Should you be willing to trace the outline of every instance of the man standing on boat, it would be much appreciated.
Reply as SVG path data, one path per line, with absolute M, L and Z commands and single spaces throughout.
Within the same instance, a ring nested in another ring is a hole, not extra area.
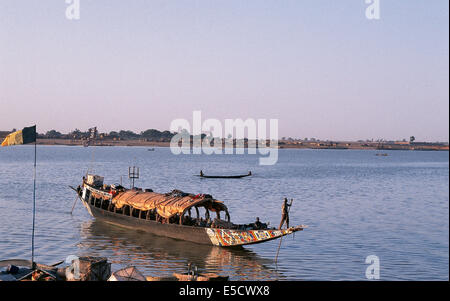
M 286 223 L 286 227 L 289 228 L 289 208 L 292 204 L 292 200 L 293 201 L 292 199 L 290 204 L 288 204 L 287 198 L 284 198 L 284 201 L 282 207 L 282 216 L 281 221 L 279 227 L 280 231 L 285 221 Z

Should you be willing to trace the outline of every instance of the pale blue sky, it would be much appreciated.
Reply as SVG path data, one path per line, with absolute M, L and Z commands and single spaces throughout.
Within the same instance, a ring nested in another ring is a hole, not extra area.
M 323 139 L 353 140 L 370 138 L 403 139 L 413 135 L 424 141 L 448 141 L 449 133 L 449 9 L 447 0 L 380 0 L 381 20 L 368 20 L 365 16 L 365 0 L 286 0 L 282 1 L 248 0 L 158 0 L 81 0 L 81 18 L 77 21 L 68 21 L 65 16 L 65 0 L 0 0 L 0 105 L 1 111 L 0 130 L 8 130 L 37 123 L 39 133 L 55 128 L 65 133 L 75 128 L 84 129 L 97 125 L 100 131 L 127 129 L 139 132 L 149 128 L 168 129 L 173 119 L 184 118 L 192 120 L 192 110 L 201 110 L 204 118 L 255 118 L 279 118 L 279 136 L 312 137 Z

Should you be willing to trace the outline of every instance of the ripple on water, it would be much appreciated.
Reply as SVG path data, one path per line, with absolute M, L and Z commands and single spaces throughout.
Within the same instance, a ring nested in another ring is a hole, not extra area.
M 173 156 L 168 148 L 157 148 L 153 153 L 139 147 L 54 147 L 38 146 L 36 236 L 35 240 L 37 260 L 43 263 L 54 263 L 71 254 L 80 255 L 107 256 L 114 269 L 134 264 L 148 276 L 169 276 L 174 272 L 185 272 L 188 263 L 194 263 L 200 270 L 228 275 L 235 280 L 365 280 L 365 257 L 376 254 L 380 260 L 380 275 L 383 280 L 448 280 L 449 205 L 449 169 L 448 152 L 391 152 L 388 157 L 378 157 L 367 151 L 280 150 L 278 164 L 271 166 L 258 166 L 258 157 L 249 155 Z M 125 174 L 129 165 L 139 165 L 142 177 L 137 182 L 138 186 L 165 192 L 175 188 L 194 193 L 209 193 L 227 204 L 233 221 L 243 223 L 253 222 L 256 216 L 274 226 L 279 226 L 282 197 L 295 198 L 291 211 L 291 224 L 309 224 L 309 228 L 292 236 L 283 238 L 277 262 L 275 261 L 279 240 L 238 249 L 225 249 L 207 246 L 201 246 L 124 229 L 93 220 L 79 203 L 71 216 L 70 210 L 76 197 L 68 185 L 77 186 L 90 164 L 92 149 L 95 153 L 94 170 L 109 182 L 127 182 Z M 32 147 L 0 148 L 0 234 L 0 258 L 29 258 L 31 254 L 32 162 Z M 236 180 L 210 180 L 192 176 L 201 170 L 208 174 L 240 174 L 252 171 L 253 177 Z

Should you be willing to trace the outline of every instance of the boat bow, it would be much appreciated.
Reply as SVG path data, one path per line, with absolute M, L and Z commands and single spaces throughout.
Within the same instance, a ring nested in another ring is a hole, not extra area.
M 257 230 L 243 230 L 223 229 L 207 228 L 206 231 L 213 245 L 225 247 L 238 246 L 259 243 L 274 239 L 300 231 L 308 227 L 305 225 L 301 225 L 299 226 L 291 227 L 287 229 L 275 230 L 277 229 Z

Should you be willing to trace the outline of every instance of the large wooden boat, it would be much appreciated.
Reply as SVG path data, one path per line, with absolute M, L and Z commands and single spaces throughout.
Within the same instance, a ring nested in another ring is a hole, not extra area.
M 304 225 L 282 229 L 268 228 L 265 223 L 236 224 L 230 222 L 230 216 L 227 208 L 222 202 L 215 199 L 210 195 L 204 194 L 195 195 L 176 190 L 166 194 L 156 193 L 149 189 L 144 190 L 137 188 L 127 189 L 119 185 L 103 185 L 103 177 L 88 175 L 87 179 L 83 178 L 82 185 L 75 189 L 83 204 L 92 216 L 102 221 L 135 230 L 147 232 L 162 236 L 189 241 L 196 243 L 226 247 L 238 246 L 259 243 L 282 237 L 304 229 Z M 217 216 L 213 219 L 209 212 L 214 212 Z M 225 219 L 221 219 L 221 212 L 225 212 Z M 200 216 L 200 211 L 204 212 L 204 218 Z M 193 216 L 192 208 L 197 213 Z

